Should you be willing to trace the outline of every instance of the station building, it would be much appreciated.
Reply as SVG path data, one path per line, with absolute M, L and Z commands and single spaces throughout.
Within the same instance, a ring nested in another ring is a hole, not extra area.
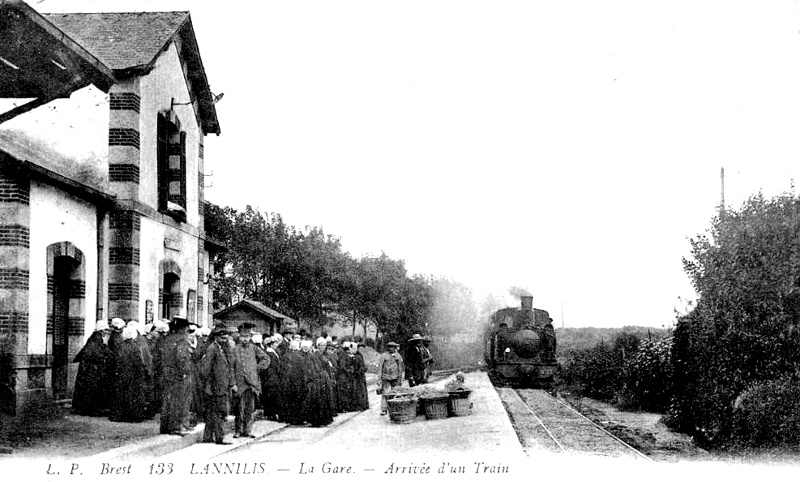
M 93 330 L 97 320 L 116 317 L 147 322 L 181 314 L 200 325 L 212 325 L 212 302 L 210 253 L 219 248 L 204 232 L 204 136 L 221 133 L 214 104 L 219 99 L 210 92 L 189 12 L 168 12 L 40 14 L 20 0 L 4 0 L 0 5 L 0 356 L 0 409 L 17 413 L 34 400 L 71 398 L 78 366 L 72 361 Z

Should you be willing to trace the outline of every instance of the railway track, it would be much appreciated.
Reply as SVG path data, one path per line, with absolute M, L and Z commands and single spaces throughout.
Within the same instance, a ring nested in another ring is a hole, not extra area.
M 498 392 L 510 416 L 525 451 L 529 454 L 546 451 L 571 455 L 590 455 L 637 459 L 651 461 L 651 459 L 587 418 L 566 403 L 539 389 L 525 389 L 497 388 Z

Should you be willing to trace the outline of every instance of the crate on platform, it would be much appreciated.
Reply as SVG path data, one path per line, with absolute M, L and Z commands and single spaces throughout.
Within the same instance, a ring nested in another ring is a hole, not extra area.
M 417 409 L 418 403 L 416 398 L 400 397 L 394 397 L 396 398 L 391 398 L 387 401 L 390 420 L 395 423 L 411 423 L 415 421 L 417 414 Z
M 458 390 L 449 392 L 448 399 L 448 412 L 449 416 L 468 416 L 471 412 L 472 404 L 469 399 L 471 392 L 470 390 Z
M 449 395 L 437 395 L 431 396 L 421 397 L 420 400 L 424 408 L 424 412 L 428 420 L 435 419 L 446 418 L 448 415 L 448 405 Z

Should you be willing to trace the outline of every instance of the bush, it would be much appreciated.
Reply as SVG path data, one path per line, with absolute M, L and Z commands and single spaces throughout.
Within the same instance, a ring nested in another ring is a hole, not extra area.
M 639 344 L 636 353 L 626 361 L 623 372 L 624 384 L 620 397 L 623 407 L 662 413 L 669 409 L 672 392 L 672 383 L 673 373 L 671 357 L 672 337 L 658 340 L 642 340 Z
M 577 390 L 579 395 L 603 400 L 616 401 L 623 387 L 624 379 L 623 375 L 625 360 L 635 355 L 639 341 L 638 337 L 632 334 L 623 332 L 617 335 L 611 345 L 602 342 L 594 347 L 586 350 L 577 350 L 568 355 L 568 361 L 564 364 L 560 379 L 562 384 Z
M 676 329 L 672 356 L 674 367 L 674 402 L 670 407 L 668 421 L 672 427 L 691 434 L 706 446 L 723 446 L 738 437 L 742 443 L 754 443 L 760 436 L 742 438 L 743 423 L 747 430 L 758 430 L 733 409 L 736 398 L 746 390 L 764 391 L 764 404 L 786 390 L 759 386 L 765 380 L 781 380 L 800 369 L 800 285 L 797 274 L 800 270 L 800 200 L 788 193 L 769 200 L 759 194 L 749 199 L 739 211 L 726 211 L 724 215 L 713 220 L 709 233 L 692 239 L 692 256 L 683 263 L 700 298 L 694 310 L 680 320 Z M 775 405 L 775 417 L 782 413 L 780 406 Z M 760 419 L 754 411 L 748 418 Z M 774 423 L 764 418 L 763 423 Z
M 757 383 L 742 393 L 736 400 L 733 415 L 733 435 L 732 440 L 736 444 L 748 447 L 773 447 L 785 445 L 795 446 L 800 443 L 800 384 L 797 379 L 791 376 L 787 376 L 777 380 Z

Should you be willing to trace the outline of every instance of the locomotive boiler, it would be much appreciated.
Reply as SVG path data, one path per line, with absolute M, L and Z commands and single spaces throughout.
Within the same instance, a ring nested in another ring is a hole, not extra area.
M 485 336 L 485 357 L 487 365 L 492 372 L 505 379 L 526 384 L 545 386 L 551 384 L 558 367 L 555 354 L 556 338 L 551 319 L 547 311 L 532 307 L 532 296 L 522 296 L 520 308 L 507 308 L 496 311 L 491 317 Z

